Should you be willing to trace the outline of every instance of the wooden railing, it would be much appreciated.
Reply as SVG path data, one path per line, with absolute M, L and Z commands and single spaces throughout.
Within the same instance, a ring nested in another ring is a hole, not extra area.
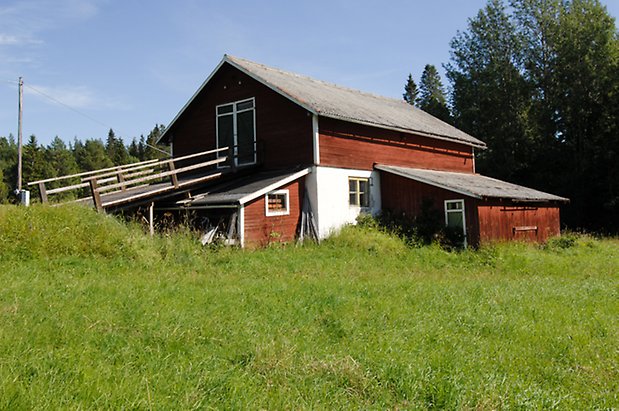
M 131 189 L 135 192 L 137 188 L 155 183 L 164 183 L 167 179 L 169 183 L 145 193 L 150 194 L 175 189 L 200 182 L 221 174 L 216 172 L 208 176 L 204 175 L 205 169 L 227 162 L 230 164 L 229 170 L 234 171 L 235 165 L 232 148 L 225 147 L 184 156 L 160 160 L 151 160 L 120 166 L 64 176 L 29 182 L 30 186 L 38 185 L 41 201 L 47 203 L 50 195 L 89 187 L 93 203 L 97 210 L 103 210 L 105 206 L 115 205 L 120 202 L 126 202 L 138 197 L 145 196 L 144 192 L 132 196 Z M 81 178 L 80 183 L 48 189 L 46 184 L 70 179 Z M 122 198 L 108 201 L 101 200 L 103 195 L 110 197 L 113 193 L 128 192 Z M 201 175 L 180 181 L 179 175 L 183 174 L 188 175 L 192 172 Z M 83 197 L 73 201 L 85 201 L 90 197 Z M 210 156 L 215 158 L 206 159 Z M 180 162 L 180 167 L 176 167 Z

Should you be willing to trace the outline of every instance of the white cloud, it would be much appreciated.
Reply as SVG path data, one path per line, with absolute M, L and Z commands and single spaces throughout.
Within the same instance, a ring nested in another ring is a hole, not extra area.
M 84 86 L 54 86 L 32 85 L 25 85 L 24 90 L 26 94 L 34 96 L 48 103 L 67 107 L 78 110 L 83 109 L 108 109 L 124 111 L 132 109 L 130 105 L 118 99 L 100 98 L 91 88 Z
M 99 5 L 103 0 L 19 0 L 5 6 L 0 6 L 0 26 L 4 32 L 0 34 L 0 46 L 15 46 L 27 44 L 39 44 L 43 42 L 41 38 L 43 32 L 64 26 L 69 23 L 91 19 L 99 13 Z
M 0 33 L 0 46 L 22 45 L 31 44 L 41 44 L 43 41 L 39 40 L 22 36 L 18 36 L 9 34 Z

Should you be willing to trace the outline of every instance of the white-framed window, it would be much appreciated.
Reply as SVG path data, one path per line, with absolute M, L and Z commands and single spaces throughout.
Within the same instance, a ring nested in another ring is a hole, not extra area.
M 236 165 L 246 165 L 256 163 L 256 145 L 255 112 L 255 100 L 252 96 L 252 98 L 224 104 L 216 106 L 216 138 L 217 148 L 229 147 L 233 147 L 235 157 Z M 219 154 L 220 157 L 229 155 L 225 151 Z
M 350 206 L 356 207 L 367 208 L 370 206 L 370 193 L 369 191 L 370 187 L 369 178 L 350 177 L 348 178 L 349 186 L 349 202 Z
M 456 200 L 445 200 L 445 223 L 446 227 L 462 230 L 464 241 L 464 245 L 466 245 L 466 231 L 465 208 L 465 203 L 463 199 Z
M 265 210 L 266 216 L 270 216 L 287 215 L 290 213 L 289 200 L 289 190 L 276 190 L 266 194 L 265 197 Z

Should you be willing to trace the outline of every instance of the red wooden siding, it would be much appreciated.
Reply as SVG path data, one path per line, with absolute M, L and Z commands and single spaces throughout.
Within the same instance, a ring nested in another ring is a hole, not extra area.
M 267 169 L 303 164 L 313 163 L 312 144 L 312 118 L 307 111 L 228 64 L 224 64 L 178 120 L 170 131 L 173 138 L 174 155 L 179 156 L 216 148 L 216 120 L 215 107 L 218 105 L 255 97 L 256 138 L 259 146 L 263 144 L 263 157 L 259 159 Z
M 319 121 L 319 135 L 320 165 L 371 170 L 375 163 L 420 168 L 465 172 L 473 172 L 473 165 L 472 148 L 466 145 L 394 131 L 388 130 L 321 117 Z
M 478 206 L 479 226 L 481 242 L 513 240 L 533 241 L 544 242 L 550 237 L 560 235 L 560 212 L 558 206 L 540 205 L 514 206 L 497 202 L 486 202 L 479 201 Z
M 381 172 L 380 176 L 381 184 L 381 198 L 383 210 L 388 210 L 396 212 L 401 212 L 408 216 L 413 217 L 420 215 L 422 208 L 422 203 L 427 200 L 439 211 L 444 221 L 444 201 L 463 199 L 465 202 L 465 213 L 467 237 L 468 244 L 475 245 L 479 243 L 479 232 L 477 220 L 476 204 L 475 199 L 450 191 L 385 172 Z
M 295 240 L 300 219 L 304 189 L 304 177 L 278 189 L 285 189 L 289 190 L 289 214 L 278 216 L 266 216 L 265 201 L 264 195 L 245 205 L 244 214 L 244 227 L 245 245 L 250 247 L 263 246 L 267 245 L 272 242 L 290 242 Z
M 523 205 L 512 205 L 508 199 L 503 202 L 499 200 L 484 201 L 385 172 L 381 172 L 381 196 L 383 209 L 398 212 L 403 212 L 412 217 L 420 215 L 422 202 L 426 198 L 430 200 L 435 207 L 444 213 L 444 200 L 464 199 L 468 244 L 475 245 L 498 241 L 516 240 L 544 242 L 550 237 L 560 235 L 560 214 L 559 209 L 556 205 L 543 203 Z

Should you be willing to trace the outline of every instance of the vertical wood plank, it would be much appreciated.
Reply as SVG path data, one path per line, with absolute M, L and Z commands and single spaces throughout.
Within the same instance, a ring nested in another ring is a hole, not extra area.
M 98 212 L 102 212 L 103 208 L 100 194 L 98 188 L 98 183 L 96 178 L 92 178 L 89 182 L 93 199 L 93 202 L 95 207 Z
M 47 191 L 45 185 L 45 183 L 41 182 L 39 183 L 38 183 L 40 198 L 42 203 L 47 203 L 48 201 Z

